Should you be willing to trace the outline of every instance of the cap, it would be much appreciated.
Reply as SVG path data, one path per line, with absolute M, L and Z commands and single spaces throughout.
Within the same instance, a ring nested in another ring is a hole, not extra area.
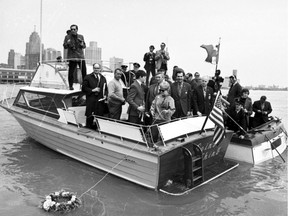
M 155 49 L 154 45 L 150 45 L 149 49 L 150 48 L 151 48 Z
M 194 75 L 195 76 L 200 76 L 199 72 L 195 72 Z
M 184 74 L 184 70 L 181 68 L 177 67 L 176 69 L 175 67 L 175 72 L 178 73 L 179 72 L 183 72 Z
M 140 68 L 140 64 L 135 62 L 134 64 L 133 62 L 133 66 L 139 68 Z
M 236 98 L 234 99 L 235 105 L 242 105 L 243 107 L 243 102 L 240 98 Z
M 163 45 L 165 46 L 167 45 L 163 42 L 159 45 Z
M 129 67 L 126 65 L 121 65 L 122 70 L 123 69 Z

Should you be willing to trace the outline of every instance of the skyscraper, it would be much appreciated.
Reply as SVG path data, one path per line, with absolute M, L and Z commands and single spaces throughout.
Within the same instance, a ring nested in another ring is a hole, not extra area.
M 102 58 L 101 54 L 102 56 L 102 49 L 98 47 L 97 46 L 97 42 L 93 41 L 92 40 L 89 44 L 89 47 L 86 47 L 85 51 L 85 55 L 86 63 L 90 64 L 97 63 L 101 63 Z
M 37 64 L 40 60 L 40 38 L 37 32 L 34 30 L 30 36 L 29 38 L 29 42 L 27 43 L 26 44 L 25 61 L 26 69 L 35 69 L 37 66 Z M 42 43 L 42 50 L 44 50 L 44 46 Z M 42 56 L 43 58 L 43 54 L 42 52 Z
M 19 53 L 17 53 L 12 49 L 11 48 L 8 54 L 8 64 L 10 68 L 18 69 L 19 68 L 23 68 L 23 67 L 25 63 L 25 60 L 23 63 L 23 60 L 24 56 L 23 56 Z
M 123 59 L 115 57 L 111 57 L 113 58 L 110 58 L 109 63 L 110 64 L 109 67 L 113 72 L 116 68 L 120 68 L 123 63 Z

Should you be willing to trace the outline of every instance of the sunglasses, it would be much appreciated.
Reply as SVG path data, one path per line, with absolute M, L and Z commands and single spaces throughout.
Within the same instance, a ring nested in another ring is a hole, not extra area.
M 167 90 L 159 89 L 159 92 L 165 92 Z

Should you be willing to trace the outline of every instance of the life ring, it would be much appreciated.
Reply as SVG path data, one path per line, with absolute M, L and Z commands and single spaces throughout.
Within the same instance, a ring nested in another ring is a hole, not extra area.
M 75 194 L 73 193 L 62 190 L 57 192 L 52 193 L 47 196 L 46 196 L 44 201 L 42 201 L 42 206 L 41 204 L 42 209 L 43 209 L 48 212 L 52 211 L 55 212 L 61 212 L 63 213 L 68 212 L 77 208 L 81 206 L 81 200 L 77 198 Z

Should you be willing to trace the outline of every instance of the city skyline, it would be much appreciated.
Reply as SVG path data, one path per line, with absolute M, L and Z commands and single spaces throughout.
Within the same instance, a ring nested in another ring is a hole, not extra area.
M 85 41 L 96 41 L 102 49 L 102 60 L 108 60 L 113 56 L 121 57 L 126 62 L 136 62 L 140 63 L 142 70 L 144 65 L 143 57 L 152 43 L 158 51 L 161 42 L 166 42 L 171 59 L 168 63 L 168 72 L 170 76 L 174 65 L 184 68 L 184 71 L 193 73 L 197 71 L 202 75 L 214 75 L 215 66 L 204 61 L 207 55 L 204 49 L 199 47 L 203 44 L 207 45 L 211 44 L 215 46 L 221 36 L 221 43 L 220 56 L 218 68 L 222 71 L 222 76 L 229 76 L 235 68 L 238 72 L 238 77 L 243 85 L 272 85 L 287 86 L 287 4 L 286 0 L 273 1 L 269 0 L 254 0 L 232 1 L 222 0 L 217 1 L 209 0 L 204 0 L 200 2 L 181 0 L 177 2 L 170 0 L 165 1 L 155 0 L 152 4 L 143 0 L 136 1 L 130 0 L 110 0 L 104 1 L 100 0 L 80 2 L 73 0 L 52 0 L 48 1 L 43 0 L 43 13 L 42 42 L 49 47 L 53 47 L 59 50 L 63 50 L 63 39 L 71 24 L 76 23 L 79 27 L 79 34 L 84 35 Z M 13 49 L 17 52 L 24 53 L 23 38 L 35 27 L 39 32 L 40 14 L 40 0 L 32 0 L 15 4 L 7 0 L 3 0 L 0 11 L 0 23 L 5 30 L 0 36 L 3 46 L 0 52 L 0 62 L 6 62 L 8 50 Z M 80 9 L 74 13 L 75 9 Z

